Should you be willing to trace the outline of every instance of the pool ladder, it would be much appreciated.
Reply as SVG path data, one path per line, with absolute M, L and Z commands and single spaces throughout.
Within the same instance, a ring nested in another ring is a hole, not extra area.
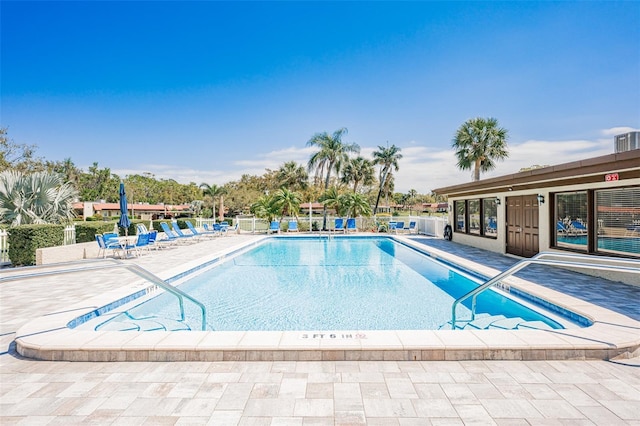
M 16 274 L 4 276 L 0 277 L 0 283 L 41 277 L 55 275 L 61 275 L 73 273 L 120 268 L 128 269 L 129 271 L 174 295 L 178 298 L 181 316 L 181 320 L 185 321 L 184 300 L 185 298 L 197 305 L 200 308 L 202 316 L 202 331 L 206 331 L 206 307 L 201 302 L 174 286 L 170 284 L 136 264 L 126 263 L 116 259 L 97 259 L 95 260 L 86 260 L 34 266 L 11 270 L 6 271 L 10 273 L 16 270 Z
M 616 258 L 611 257 L 576 254 L 571 254 L 552 252 L 541 252 L 531 258 L 521 260 L 508 269 L 490 279 L 483 284 L 455 300 L 452 305 L 451 316 L 451 328 L 456 330 L 456 307 L 462 302 L 472 297 L 471 313 L 472 319 L 475 319 L 476 303 L 476 299 L 479 294 L 491 287 L 495 285 L 500 285 L 506 287 L 501 281 L 505 279 L 531 264 L 539 264 L 560 267 L 576 268 L 640 274 L 640 260 Z

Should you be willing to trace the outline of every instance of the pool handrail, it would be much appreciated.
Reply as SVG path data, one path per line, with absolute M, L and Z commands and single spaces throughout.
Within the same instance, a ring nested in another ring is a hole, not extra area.
M 180 308 L 181 320 L 185 320 L 184 303 L 184 298 L 186 298 L 195 304 L 201 309 L 202 315 L 202 331 L 206 331 L 206 309 L 205 305 L 193 297 L 136 264 L 128 263 L 115 259 L 97 259 L 93 260 L 83 260 L 25 267 L 18 270 L 14 270 L 17 274 L 0 277 L 0 283 L 25 279 L 54 275 L 61 275 L 70 273 L 91 271 L 118 268 L 124 268 L 144 279 L 172 294 L 178 298 Z M 21 274 L 22 271 L 30 271 L 62 267 L 66 269 Z M 98 265 L 90 266 L 95 263 Z
M 458 304 L 473 296 L 471 310 L 472 320 L 475 315 L 476 303 L 477 295 L 531 264 L 539 264 L 552 266 L 602 270 L 640 274 L 640 260 L 578 254 L 573 254 L 553 252 L 541 252 L 530 258 L 521 260 L 506 270 L 495 276 L 476 288 L 472 290 L 455 300 L 452 305 L 451 320 L 451 329 L 456 330 L 456 308 Z M 554 257 L 560 260 L 546 259 L 550 257 Z M 582 262 L 587 260 L 591 263 Z

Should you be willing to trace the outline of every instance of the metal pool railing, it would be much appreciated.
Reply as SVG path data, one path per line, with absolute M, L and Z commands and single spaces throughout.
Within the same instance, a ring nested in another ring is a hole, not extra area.
M 492 278 L 481 285 L 455 300 L 452 305 L 451 322 L 452 329 L 456 329 L 456 306 L 472 296 L 471 314 L 473 319 L 475 315 L 477 295 L 512 275 L 531 264 L 539 264 L 559 267 L 563 267 L 622 272 L 640 274 L 640 260 L 627 259 L 599 256 L 550 252 L 542 252 L 529 259 L 523 259 L 508 269 Z
M 82 272 L 120 268 L 127 269 L 142 278 L 174 295 L 178 298 L 180 308 L 181 320 L 185 320 L 184 301 L 184 297 L 195 304 L 201 309 L 202 317 L 202 331 L 206 331 L 206 306 L 196 299 L 141 267 L 135 264 L 125 263 L 116 259 L 96 259 L 35 266 L 22 268 L 14 274 L 0 277 L 0 284 L 7 282 L 53 275 L 61 275 Z

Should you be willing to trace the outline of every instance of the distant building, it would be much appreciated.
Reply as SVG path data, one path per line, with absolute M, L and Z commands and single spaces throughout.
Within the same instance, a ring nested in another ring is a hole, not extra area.
M 179 215 L 191 213 L 191 206 L 187 204 L 179 205 L 155 204 L 138 204 L 128 203 L 128 214 L 132 217 L 139 217 L 144 220 L 170 218 Z M 98 215 L 104 218 L 116 217 L 120 216 L 120 208 L 119 203 L 93 202 L 77 202 L 72 205 L 78 217 L 82 217 L 84 219 Z
M 627 133 L 614 136 L 615 153 L 619 153 L 636 149 L 640 149 L 640 132 L 636 131 Z

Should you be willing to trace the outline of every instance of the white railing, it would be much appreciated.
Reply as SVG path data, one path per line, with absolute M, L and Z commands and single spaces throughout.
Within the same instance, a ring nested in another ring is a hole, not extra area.
M 64 232 L 64 236 L 63 245 L 68 245 L 75 244 L 76 242 L 76 232 L 75 225 L 73 224 L 65 227 Z
M 10 263 L 9 257 L 8 254 L 8 234 L 7 230 L 0 229 L 0 264 L 6 264 Z

